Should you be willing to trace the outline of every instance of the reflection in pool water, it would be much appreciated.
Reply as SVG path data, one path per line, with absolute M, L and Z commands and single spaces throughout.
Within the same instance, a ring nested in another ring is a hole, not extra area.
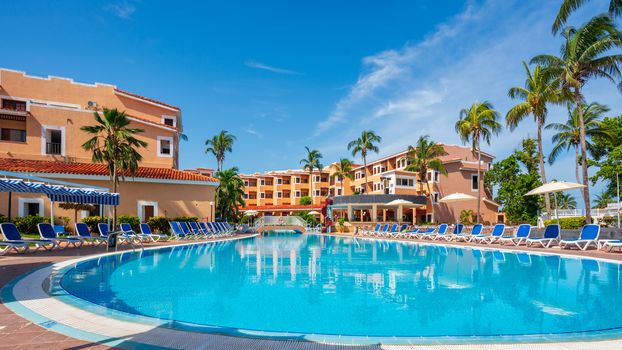
M 185 246 L 112 256 L 84 262 L 67 272 L 62 279 L 62 286 L 75 296 L 112 309 L 164 319 L 245 329 L 306 333 L 384 336 L 471 336 L 560 333 L 598 330 L 622 327 L 622 313 L 616 311 L 622 307 L 622 273 L 619 265 L 595 260 L 565 258 L 553 255 L 537 255 L 489 250 L 354 239 L 314 235 L 275 234 L 246 240 Z

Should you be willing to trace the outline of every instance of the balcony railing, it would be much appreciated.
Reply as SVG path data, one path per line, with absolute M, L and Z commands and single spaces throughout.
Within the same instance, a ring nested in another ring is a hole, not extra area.
M 46 154 L 51 155 L 60 155 L 61 153 L 61 143 L 46 143 Z

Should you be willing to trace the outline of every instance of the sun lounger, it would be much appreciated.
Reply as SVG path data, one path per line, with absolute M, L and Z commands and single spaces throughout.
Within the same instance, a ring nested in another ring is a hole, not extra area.
M 518 246 L 523 243 L 527 241 L 531 232 L 531 224 L 521 224 L 516 230 L 515 235 L 511 237 L 501 237 L 497 240 L 501 245 L 505 245 L 507 243 L 514 244 L 512 245 Z
M 375 228 L 370 230 L 366 229 L 365 230 L 361 230 L 360 233 L 361 235 L 368 236 L 375 232 L 376 232 L 380 229 L 382 225 L 378 223 L 379 224 L 376 224 Z
M 94 244 L 96 243 L 97 245 L 106 244 L 107 240 L 107 237 L 96 236 L 92 236 L 87 225 L 84 223 L 76 223 L 75 225 L 77 236 L 78 237 L 84 241 L 84 242 Z
M 393 234 L 397 232 L 399 224 L 392 224 L 390 229 L 388 231 L 384 232 L 382 236 L 384 237 L 388 237 L 393 236 Z
M 472 235 L 476 235 L 480 233 L 482 229 L 483 225 L 481 224 L 477 224 L 473 226 L 470 233 L 464 232 L 464 225 L 462 224 L 457 224 L 454 228 L 454 232 L 449 237 L 448 235 L 447 240 L 458 241 L 468 241 Z
M 560 236 L 560 226 L 556 224 L 551 224 L 546 227 L 543 237 L 539 238 L 528 238 L 526 242 L 527 245 L 530 246 L 537 244 L 544 248 L 548 248 L 555 243 L 559 242 Z
M 475 237 L 475 236 L 471 239 L 478 243 L 486 243 L 491 244 L 499 240 L 503 235 L 505 231 L 505 224 L 496 224 L 493 228 L 492 234 L 490 235 L 483 235 Z
M 140 223 L 140 228 L 142 236 L 148 237 L 150 239 L 154 242 L 156 242 L 162 240 L 168 240 L 169 236 L 168 235 L 160 234 L 153 234 L 151 230 L 149 225 L 146 223 Z
M 59 249 L 63 248 L 61 244 L 64 242 L 66 246 L 72 245 L 75 247 L 79 247 L 83 245 L 83 241 L 81 239 L 73 237 L 63 238 L 59 238 L 54 228 L 51 224 L 47 223 L 39 223 L 37 226 L 41 239 L 50 240 L 56 242 Z
M 598 243 L 598 249 L 600 249 L 611 252 L 612 251 L 616 248 L 622 248 L 622 240 L 618 239 L 608 239 L 606 240 L 599 240 Z
M 13 250 L 18 253 L 24 253 L 28 251 L 29 250 L 28 245 L 27 243 L 10 242 L 6 241 L 0 241 L 0 256 L 6 254 L 8 251 Z
M 598 239 L 600 232 L 600 226 L 596 224 L 586 224 L 582 229 L 579 238 L 575 239 L 564 239 L 560 240 L 559 244 L 562 249 L 576 247 L 585 251 L 590 245 L 594 245 L 598 249 Z
M 444 236 L 446 236 L 448 225 L 446 224 L 441 224 L 436 232 L 428 237 L 432 239 L 433 240 L 444 239 Z
M 430 228 L 424 229 L 426 230 L 418 229 L 416 233 L 414 233 L 414 237 L 418 239 L 422 239 L 429 238 L 434 234 L 437 228 L 433 227 L 428 227 Z
M 12 223 L 0 223 L 0 230 L 4 237 L 6 242 L 11 243 L 33 245 L 37 248 L 35 250 L 42 248 L 46 250 L 50 250 L 59 245 L 54 241 L 43 239 L 23 239 L 16 226 Z

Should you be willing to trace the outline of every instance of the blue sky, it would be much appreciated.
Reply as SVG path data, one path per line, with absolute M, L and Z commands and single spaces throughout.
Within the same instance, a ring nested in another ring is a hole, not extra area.
M 460 143 L 452 128 L 460 109 L 478 100 L 490 100 L 503 115 L 513 103 L 506 95 L 508 87 L 524 84 L 524 74 L 520 62 L 540 53 L 557 53 L 562 39 L 550 34 L 550 26 L 560 2 L 556 0 L 402 1 L 259 1 L 189 2 L 115 0 L 109 1 L 70 1 L 60 2 L 18 1 L 5 3 L 0 18 L 8 35 L 3 47 L 0 66 L 26 71 L 31 74 L 65 76 L 84 82 L 108 82 L 127 90 L 181 106 L 188 140 L 181 145 L 181 167 L 215 167 L 214 157 L 204 154 L 204 140 L 224 128 L 239 137 L 232 154 L 228 155 L 224 165 L 237 166 L 244 172 L 296 168 L 306 145 L 322 151 L 326 164 L 349 155 L 345 146 L 364 129 L 373 129 L 383 137 L 380 156 L 404 149 L 424 133 L 437 141 L 454 144 Z M 535 135 L 534 124 L 527 120 L 514 133 L 505 131 L 486 150 L 501 158 L 509 155 L 523 137 Z M 614 116 L 622 113 L 622 98 L 611 83 L 597 80 L 586 87 L 587 98 L 609 105 Z M 574 180 L 571 153 L 547 169 L 551 178 Z M 606 0 L 592 0 L 570 20 L 577 25 L 608 7 Z M 551 108 L 549 121 L 562 121 L 567 116 L 562 109 Z M 545 132 L 545 150 L 550 150 L 550 134 Z

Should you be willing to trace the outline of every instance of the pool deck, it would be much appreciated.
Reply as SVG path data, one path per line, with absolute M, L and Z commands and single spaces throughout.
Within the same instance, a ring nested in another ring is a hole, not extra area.
M 140 344 L 149 344 L 148 349 L 157 344 L 167 348 L 241 349 L 431 349 L 588 349 L 622 349 L 622 340 L 597 341 L 593 342 L 494 344 L 473 344 L 451 345 L 436 344 L 422 345 L 376 345 L 332 344 L 302 341 L 260 339 L 180 331 L 158 327 L 150 327 L 143 325 L 132 325 L 118 320 L 116 327 L 97 332 L 97 327 L 108 320 L 98 320 L 83 310 L 67 308 L 59 301 L 47 298 L 52 302 L 40 308 L 39 312 L 50 318 L 63 316 L 69 325 L 72 321 L 82 329 L 88 330 L 91 326 L 91 332 L 104 334 L 117 340 L 108 342 L 79 340 L 56 332 L 18 316 L 3 304 L 0 305 L 0 349 L 105 349 L 117 346 L 121 348 L 146 348 Z M 50 251 L 40 251 L 30 254 L 19 254 L 9 253 L 0 257 L 0 288 L 19 276 L 55 263 L 105 253 L 106 249 L 102 247 L 83 247 L 78 249 L 72 248 Z M 42 270 L 41 276 L 31 275 L 33 278 L 23 280 L 22 296 L 37 300 L 30 303 L 31 307 L 37 307 L 45 296 L 37 293 L 43 293 L 42 288 L 33 288 L 26 283 L 40 283 L 46 272 Z M 588 251 L 564 250 L 563 254 L 611 260 L 622 261 L 622 252 L 605 253 L 593 249 Z M 535 248 L 506 246 L 505 249 L 538 252 L 547 252 L 562 253 L 559 248 Z M 468 243 L 440 242 L 447 245 L 504 248 L 497 245 L 490 246 Z M 155 247 L 175 245 L 180 242 L 164 242 L 160 243 L 148 243 L 146 247 Z M 352 237 L 352 235 L 335 233 L 336 236 Z M 124 245 L 119 251 L 130 249 Z M 412 243 L 418 240 L 404 240 Z M 391 238 L 385 240 L 397 240 Z

